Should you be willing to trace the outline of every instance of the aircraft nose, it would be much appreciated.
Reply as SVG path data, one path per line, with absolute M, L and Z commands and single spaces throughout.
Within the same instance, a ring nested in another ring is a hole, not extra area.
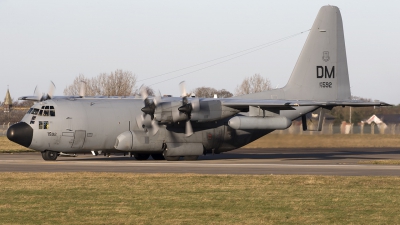
M 18 123 L 13 125 L 9 127 L 9 129 L 7 131 L 7 138 L 12 141 L 26 147 L 29 147 L 31 144 L 33 136 L 33 130 L 31 127 L 31 126 L 24 122 L 20 122 Z

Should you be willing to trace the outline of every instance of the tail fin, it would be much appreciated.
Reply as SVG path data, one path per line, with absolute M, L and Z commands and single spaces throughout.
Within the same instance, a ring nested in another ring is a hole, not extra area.
M 315 20 L 290 78 L 287 84 L 283 89 L 285 94 L 286 99 L 311 100 L 347 100 L 351 99 L 350 87 L 345 46 L 343 27 L 341 15 L 337 6 L 323 6 L 320 10 Z

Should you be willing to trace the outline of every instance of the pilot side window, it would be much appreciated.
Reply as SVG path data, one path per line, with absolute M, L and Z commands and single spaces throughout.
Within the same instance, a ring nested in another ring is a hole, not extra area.
M 33 110 L 33 108 L 30 108 L 26 114 L 30 114 Z

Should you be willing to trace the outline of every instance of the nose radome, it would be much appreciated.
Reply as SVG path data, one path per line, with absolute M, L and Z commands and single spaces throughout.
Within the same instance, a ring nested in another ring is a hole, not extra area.
M 9 127 L 9 129 L 7 131 L 7 138 L 12 141 L 26 147 L 29 147 L 31 144 L 33 136 L 33 130 L 31 127 L 31 126 L 24 122 L 20 122 L 18 123 L 13 125 Z

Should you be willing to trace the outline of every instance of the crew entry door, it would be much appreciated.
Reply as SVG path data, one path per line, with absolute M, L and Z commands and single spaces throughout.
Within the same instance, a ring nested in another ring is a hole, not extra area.
M 84 130 L 76 130 L 74 134 L 74 138 L 71 148 L 82 148 L 85 140 L 86 135 L 86 131 Z

